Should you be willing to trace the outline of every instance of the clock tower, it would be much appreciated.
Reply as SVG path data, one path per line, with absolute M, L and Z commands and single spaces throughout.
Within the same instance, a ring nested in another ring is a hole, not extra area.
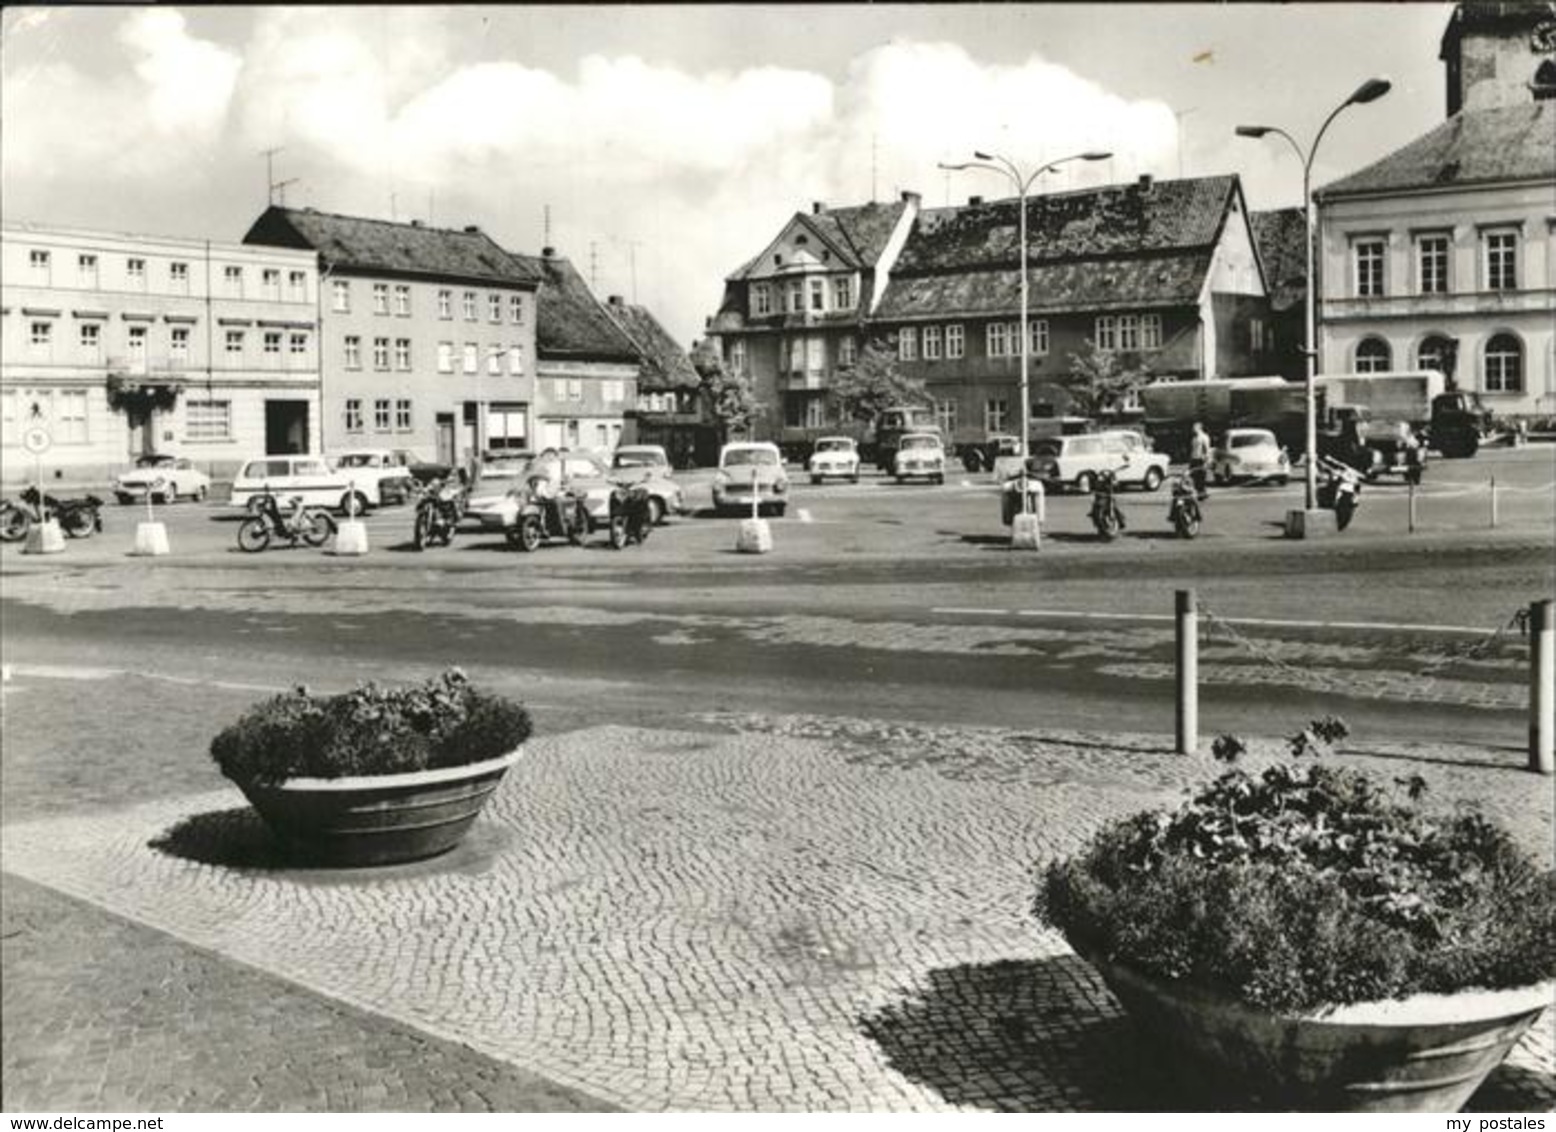
M 1439 56 L 1446 68 L 1447 113 L 1450 117 L 1463 110 L 1474 111 L 1522 104 L 1530 101 L 1556 98 L 1556 4 L 1545 0 L 1468 0 L 1457 5 L 1443 36 Z

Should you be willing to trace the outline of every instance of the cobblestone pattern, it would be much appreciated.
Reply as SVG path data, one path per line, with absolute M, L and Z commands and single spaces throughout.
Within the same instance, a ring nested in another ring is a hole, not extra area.
M 600 1111 L 608 1106 L 495 1059 L 327 999 L 15 878 L 6 877 L 0 923 L 0 949 L 5 975 L 0 1007 L 3 1053 L 0 1104 L 7 1112 L 396 1111 Z
M 144 803 L 120 811 L 32 822 L 4 829 L 5 867 L 205 946 L 634 1110 L 941 1110 L 949 1108 L 1138 1111 L 1216 1107 L 1141 1068 L 1151 1063 L 1095 975 L 1028 916 L 1034 859 L 1067 850 L 1102 821 L 1146 804 L 1169 802 L 1217 769 L 1207 759 L 1174 757 L 1151 739 L 1075 736 L 1057 742 L 996 730 L 882 727 L 859 721 L 714 715 L 699 721 L 723 734 L 602 728 L 536 741 L 500 789 L 467 846 L 440 862 L 344 875 L 277 869 L 262 834 L 234 790 Z M 1549 1025 L 1524 1042 L 1496 1080 L 1509 1108 L 1555 1103 Z M 1549 814 L 1526 792 L 1515 808 L 1521 838 L 1550 846 Z M 1452 792 L 1469 767 L 1427 766 L 1428 779 Z

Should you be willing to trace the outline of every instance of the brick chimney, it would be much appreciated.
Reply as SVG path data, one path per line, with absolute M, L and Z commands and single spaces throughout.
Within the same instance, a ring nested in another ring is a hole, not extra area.
M 624 306 L 624 301 L 623 296 L 618 294 L 608 296 L 607 302 L 611 306 L 616 307 L 620 307 Z
M 904 203 L 911 203 L 916 206 L 920 204 L 921 198 L 920 194 L 916 192 L 908 190 L 901 190 L 901 201 Z
M 826 212 L 826 206 L 825 202 L 819 201 L 814 201 L 812 205 L 813 215 L 819 215 Z
M 467 234 L 478 234 L 480 231 L 479 225 L 466 225 L 463 230 Z
M 1153 178 L 1151 174 L 1147 173 L 1140 175 L 1137 182 L 1138 187 L 1141 192 L 1149 192 L 1153 184 Z
M 541 254 L 543 259 L 550 259 L 556 257 L 556 251 L 554 247 L 550 246 L 546 246 L 542 248 Z
M 980 195 L 973 195 L 968 198 L 967 205 L 975 207 L 984 204 L 984 197 Z

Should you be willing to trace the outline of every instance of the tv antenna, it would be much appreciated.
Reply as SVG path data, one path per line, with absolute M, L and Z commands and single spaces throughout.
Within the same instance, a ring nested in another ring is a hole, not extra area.
M 276 205 L 278 192 L 281 197 L 280 203 L 284 204 L 284 190 L 286 185 L 295 182 L 296 178 L 279 182 L 275 180 L 273 167 L 275 154 L 283 151 L 283 147 L 272 147 L 260 151 L 266 162 L 267 199 L 269 204 Z

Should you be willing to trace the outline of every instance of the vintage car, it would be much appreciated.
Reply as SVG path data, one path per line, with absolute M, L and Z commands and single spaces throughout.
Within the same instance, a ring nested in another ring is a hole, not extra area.
M 851 437 L 836 436 L 818 438 L 807 464 L 811 484 L 818 484 L 828 477 L 847 478 L 856 483 L 860 477 L 860 458 L 856 441 Z
M 421 462 L 408 450 L 365 448 L 345 451 L 328 458 L 332 467 L 346 475 L 365 495 L 370 505 L 375 506 L 405 502 L 414 493 L 417 480 L 412 473 L 410 464 Z
M 670 514 L 688 513 L 681 487 L 667 476 L 655 475 L 644 476 L 613 473 L 598 456 L 586 452 L 548 449 L 517 468 L 504 460 L 484 465 L 472 488 L 465 519 L 479 523 L 483 529 L 503 529 L 511 526 L 518 512 L 517 497 L 533 478 L 544 478 L 557 488 L 565 486 L 582 498 L 593 530 L 609 526 L 611 493 L 620 483 L 641 483 L 650 494 L 647 503 L 649 518 L 657 524 Z
M 787 504 L 788 479 L 778 447 L 770 442 L 733 442 L 723 445 L 711 489 L 715 513 L 751 514 L 754 503 L 758 514 L 769 511 L 782 518 Z
M 618 446 L 612 454 L 611 463 L 612 472 L 632 472 L 644 469 L 668 476 L 672 474 L 671 464 L 664 446 L 643 444 Z
M 1030 472 L 1042 481 L 1048 490 L 1071 489 L 1080 493 L 1091 493 L 1099 471 L 1113 471 L 1120 487 L 1134 485 L 1149 491 L 1157 491 L 1168 475 L 1169 460 L 1166 454 L 1153 451 L 1146 440 L 1138 433 L 1120 429 L 1089 434 L 1052 437 L 1035 442 L 1028 465 Z
M 172 503 L 183 495 L 200 502 L 209 494 L 210 480 L 206 474 L 195 467 L 189 459 L 169 454 L 148 454 L 137 458 L 134 468 L 117 476 L 114 483 L 113 493 L 120 504 L 129 504 L 150 495 L 154 502 Z
M 1228 430 L 1214 450 L 1211 459 L 1211 476 L 1217 484 L 1225 485 L 1240 481 L 1271 482 L 1282 485 L 1288 482 L 1291 470 L 1289 458 L 1272 431 L 1258 428 L 1233 428 Z
M 263 495 L 270 493 L 286 498 L 300 497 L 306 506 L 334 508 L 346 513 L 361 513 L 369 507 L 369 500 L 361 486 L 353 487 L 350 477 L 329 467 L 323 457 L 304 455 L 272 455 L 247 461 L 239 468 L 232 485 L 230 503 L 237 507 L 257 512 Z
M 925 478 L 942 485 L 945 479 L 945 453 L 940 436 L 936 433 L 905 433 L 900 439 L 893 474 L 899 483 L 908 478 Z

